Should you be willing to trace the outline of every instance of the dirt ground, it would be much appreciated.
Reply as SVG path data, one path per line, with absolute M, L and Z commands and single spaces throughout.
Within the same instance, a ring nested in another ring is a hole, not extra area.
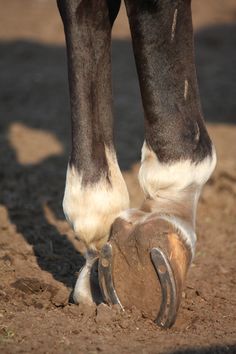
M 196 256 L 189 273 L 177 322 L 171 330 L 161 330 L 152 322 L 142 317 L 136 309 L 121 314 L 116 308 L 109 310 L 103 305 L 89 309 L 70 303 L 70 295 L 78 272 L 84 262 L 81 253 L 81 244 L 74 236 L 64 219 L 61 206 L 70 140 L 69 112 L 65 49 L 62 26 L 53 0 L 0 0 L 0 221 L 0 354 L 25 353 L 55 354 L 66 353 L 179 353 L 236 353 L 236 143 L 236 1 L 226 0 L 193 1 L 193 17 L 195 30 L 196 60 L 203 109 L 210 134 L 216 146 L 218 157 L 217 169 L 205 188 L 199 204 L 197 226 L 198 240 Z M 114 29 L 113 53 L 115 122 L 117 147 L 120 163 L 131 194 L 132 206 L 138 206 L 143 199 L 137 181 L 138 164 L 143 137 L 142 109 L 124 7 L 121 12 Z

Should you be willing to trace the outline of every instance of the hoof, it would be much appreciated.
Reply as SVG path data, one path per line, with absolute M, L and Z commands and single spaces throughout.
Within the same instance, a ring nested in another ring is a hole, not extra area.
M 133 227 L 127 226 L 127 223 L 121 220 L 116 220 L 113 230 L 112 235 L 108 243 L 102 248 L 99 260 L 99 282 L 103 297 L 108 304 L 119 304 L 122 309 L 128 309 L 134 306 L 138 308 L 145 316 L 155 321 L 157 325 L 163 328 L 170 328 L 175 322 L 181 300 L 182 288 L 190 262 L 191 256 L 190 251 L 183 241 L 181 237 L 173 227 L 167 222 L 159 218 L 153 218 Z

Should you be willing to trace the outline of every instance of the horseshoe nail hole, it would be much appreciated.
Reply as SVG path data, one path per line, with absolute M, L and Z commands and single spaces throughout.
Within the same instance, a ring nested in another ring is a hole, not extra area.
M 106 268 L 107 267 L 109 266 L 109 261 L 107 259 L 103 258 L 101 262 L 102 266 Z
M 166 267 L 164 265 L 160 265 L 158 268 L 158 271 L 161 273 L 165 273 L 166 271 Z

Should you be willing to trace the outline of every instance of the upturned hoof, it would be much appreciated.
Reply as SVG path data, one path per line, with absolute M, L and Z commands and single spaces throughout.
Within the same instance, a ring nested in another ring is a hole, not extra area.
M 175 322 L 181 299 L 182 289 L 186 274 L 190 264 L 191 254 L 189 249 L 184 242 L 181 236 L 174 228 L 171 224 L 157 216 L 153 216 L 138 224 L 134 225 L 118 218 L 113 225 L 112 233 L 109 242 L 105 244 L 101 251 L 99 262 L 99 282 L 102 293 L 105 300 L 108 304 L 119 304 L 122 309 L 129 309 L 134 306 L 140 310 L 145 316 L 153 320 L 162 328 L 170 328 Z

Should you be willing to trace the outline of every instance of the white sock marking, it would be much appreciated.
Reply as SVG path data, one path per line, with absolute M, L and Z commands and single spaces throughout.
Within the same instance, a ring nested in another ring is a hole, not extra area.
M 91 290 L 91 285 L 90 278 L 92 267 L 95 261 L 96 261 L 96 257 L 95 256 L 91 257 L 88 252 L 85 257 L 86 257 L 86 262 L 85 266 L 81 269 L 74 289 L 73 296 L 75 303 L 92 304 L 93 300 Z
M 195 231 L 195 219 L 197 203 L 202 187 L 210 177 L 216 165 L 216 154 L 213 146 L 212 156 L 208 156 L 199 163 L 194 163 L 190 160 L 185 160 L 172 163 L 161 163 L 154 152 L 147 145 L 145 141 L 142 150 L 142 162 L 139 174 L 139 182 L 146 196 L 152 200 L 156 201 L 156 205 L 152 212 L 157 212 L 174 225 L 181 233 L 186 242 L 191 248 L 192 254 L 194 254 L 196 238 Z M 179 215 L 179 211 L 183 213 L 183 217 Z
M 92 249 L 102 245 L 106 242 L 109 235 L 110 227 L 114 220 L 119 214 L 123 210 L 129 207 L 129 197 L 126 185 L 124 181 L 121 173 L 114 153 L 106 148 L 106 155 L 110 172 L 110 180 L 111 184 L 109 184 L 105 177 L 101 178 L 99 182 L 93 185 L 83 186 L 82 182 L 83 178 L 83 175 L 78 173 L 74 167 L 70 168 L 68 165 L 65 191 L 63 203 L 63 210 L 68 221 L 72 226 L 75 232 L 82 241 L 84 241 L 88 248 Z

